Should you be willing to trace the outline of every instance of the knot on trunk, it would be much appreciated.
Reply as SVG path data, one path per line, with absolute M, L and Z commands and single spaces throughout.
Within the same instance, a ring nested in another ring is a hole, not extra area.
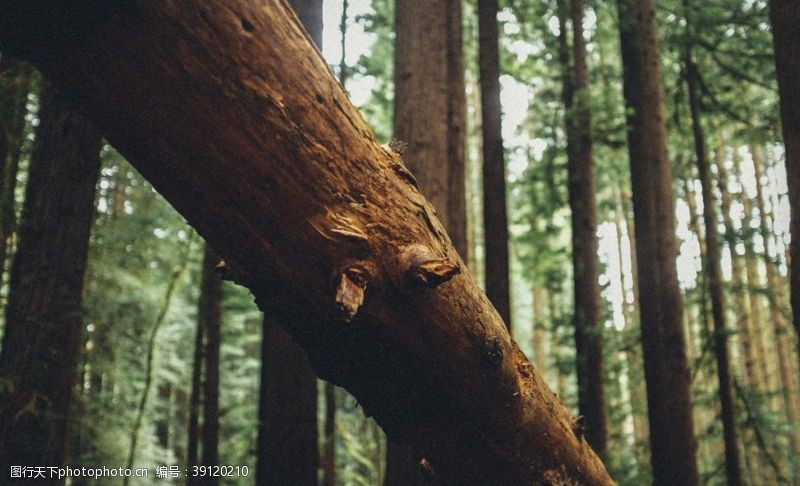
M 437 257 L 429 248 L 420 245 L 416 245 L 408 249 L 404 254 L 402 259 L 405 269 L 404 273 L 406 280 L 415 286 L 431 288 L 435 288 L 451 279 L 461 271 L 460 266 L 446 258 Z
M 360 307 L 363 303 L 365 290 L 369 279 L 369 275 L 365 269 L 356 266 L 345 269 L 339 276 L 336 292 L 335 300 L 345 322 L 350 323 L 356 315 Z

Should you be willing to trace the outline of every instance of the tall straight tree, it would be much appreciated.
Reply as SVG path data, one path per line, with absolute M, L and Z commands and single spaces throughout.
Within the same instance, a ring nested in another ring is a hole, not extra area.
M 62 465 L 65 458 L 67 427 L 80 350 L 83 321 L 82 296 L 91 224 L 93 219 L 95 186 L 99 173 L 100 136 L 90 123 L 73 109 L 69 102 L 47 87 L 41 99 L 36 145 L 31 158 L 18 248 L 12 268 L 6 316 L 7 325 L 0 354 L 0 464 L 3 477 L 10 477 L 9 465 Z
M 194 471 L 194 467 L 199 465 L 200 408 L 200 404 L 202 396 L 203 344 L 204 329 L 201 321 L 198 318 L 195 335 L 191 382 L 191 389 L 188 409 L 187 440 L 187 452 L 186 463 L 189 471 Z M 186 479 L 189 485 L 197 484 L 200 477 L 191 475 Z M 206 269 L 205 254 L 201 271 L 201 282 L 204 282 Z M 204 286 L 201 285 L 201 300 Z
M 201 465 L 219 465 L 218 455 L 219 433 L 219 404 L 220 382 L 219 368 L 220 360 L 222 314 L 221 315 L 222 281 L 215 267 L 219 260 L 212 248 L 206 244 L 203 259 L 200 295 L 198 303 L 198 321 L 205 339 L 205 343 L 202 354 L 203 360 L 202 411 L 202 442 Z M 219 481 L 218 477 L 207 477 L 203 479 L 203 484 L 216 485 Z
M 690 0 L 682 0 L 685 13 L 687 39 L 684 55 L 684 73 L 686 80 L 694 141 L 696 162 L 702 190 L 706 256 L 704 263 L 713 323 L 713 341 L 719 387 L 718 395 L 720 400 L 725 452 L 726 477 L 728 486 L 737 486 L 742 484 L 742 479 L 736 425 L 736 413 L 733 392 L 733 378 L 731 370 L 728 333 L 724 300 L 720 248 L 718 239 L 717 206 L 712 181 L 709 159 L 702 122 L 698 82 L 699 78 L 698 68 L 694 61 L 692 52 L 693 30 Z
M 667 153 L 658 41 L 655 22 L 654 0 L 619 0 L 620 33 L 622 54 L 624 94 L 627 110 L 627 129 L 636 237 L 643 355 L 647 388 L 651 454 L 654 485 L 693 485 L 699 483 L 695 455 L 696 447 L 690 397 L 690 378 L 685 348 L 682 321 L 682 300 L 677 277 L 676 246 L 671 170 Z
M 800 4 L 795 0 L 770 0 L 770 18 L 772 25 L 776 67 L 780 99 L 781 116 L 785 153 L 785 159 L 791 216 L 790 225 L 791 240 L 790 247 L 790 265 L 791 299 L 793 322 L 796 333 L 800 338 L 800 110 L 800 86 L 796 83 L 800 76 L 800 59 L 797 54 L 800 50 L 800 32 L 797 27 L 797 21 L 800 16 Z
M 257 464 L 257 483 L 265 485 L 277 485 L 292 484 L 300 486 L 317 484 L 317 471 L 319 463 L 317 420 L 317 376 L 306 354 L 280 324 L 267 311 L 263 323 L 261 357 L 262 366 L 261 370 Z M 313 42 L 321 50 L 323 29 L 322 0 L 290 0 L 291 5 Z
M 511 318 L 509 274 L 508 225 L 506 201 L 506 182 L 505 161 L 502 134 L 502 113 L 500 97 L 500 64 L 499 57 L 498 0 L 478 0 L 479 50 L 479 71 L 482 119 L 483 191 L 483 208 L 485 253 L 485 286 L 487 295 L 497 310 L 509 329 L 511 329 Z
M 605 452 L 608 440 L 604 386 L 602 342 L 602 314 L 598 267 L 597 215 L 594 164 L 592 149 L 591 115 L 588 100 L 589 77 L 586 59 L 586 42 L 584 37 L 583 24 L 585 5 L 583 0 L 558 0 L 560 29 L 559 38 L 560 61 L 563 69 L 563 97 L 565 113 L 567 141 L 569 202 L 572 214 L 572 249 L 574 292 L 574 319 L 577 366 L 579 412 L 583 416 L 587 439 L 594 449 L 601 455 Z M 568 14 L 571 20 L 573 33 L 572 66 L 571 70 L 567 35 L 566 20 Z
M 466 102 L 462 39 L 462 11 L 461 0 L 397 0 L 395 12 L 396 49 L 395 54 L 395 84 L 394 131 L 396 139 L 406 144 L 403 156 L 415 178 L 421 191 L 433 204 L 461 257 L 466 260 L 466 222 L 464 144 Z M 387 452 L 386 485 L 404 485 L 422 481 L 420 459 L 410 447 L 390 441 Z

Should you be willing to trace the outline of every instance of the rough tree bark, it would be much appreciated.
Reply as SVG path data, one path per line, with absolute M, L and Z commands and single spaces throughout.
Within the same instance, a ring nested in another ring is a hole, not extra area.
M 682 325 L 682 300 L 678 283 L 676 264 L 676 243 L 670 166 L 667 154 L 658 47 L 654 0 L 619 0 L 619 9 L 624 95 L 628 112 L 627 124 L 636 242 L 642 335 L 650 428 L 650 438 L 654 483 L 658 485 L 692 485 L 698 483 L 689 386 L 690 382 Z
M 794 329 L 800 340 L 800 110 L 800 88 L 797 83 L 800 72 L 800 60 L 797 54 L 800 50 L 800 32 L 796 23 L 800 13 L 800 3 L 793 0 L 770 0 L 770 18 L 772 26 L 776 68 L 780 99 L 782 127 L 784 142 L 787 179 L 791 215 L 790 224 L 791 241 L 790 246 L 790 261 L 791 301 Z
M 48 77 L 79 101 L 115 146 L 207 240 L 224 259 L 230 276 L 251 289 L 260 307 L 283 322 L 309 354 L 318 375 L 348 389 L 394 441 L 412 444 L 428 461 L 439 480 L 449 482 L 524 484 L 566 483 L 611 484 L 607 471 L 586 442 L 573 431 L 574 420 L 512 341 L 500 317 L 477 286 L 450 243 L 444 229 L 398 154 L 380 146 L 283 0 L 256 3 L 243 0 L 150 2 L 130 0 L 56 4 L 43 0 L 7 0 L 0 16 L 0 47 L 35 62 Z
M 712 176 L 701 116 L 701 109 L 697 86 L 698 75 L 697 67 L 694 63 L 690 47 L 687 45 L 684 57 L 685 76 L 688 92 L 697 167 L 702 190 L 703 206 L 703 216 L 706 244 L 706 257 L 704 268 L 708 286 L 708 296 L 710 300 L 714 330 L 712 337 L 719 385 L 718 395 L 720 400 L 725 452 L 726 479 L 729 486 L 742 485 L 742 478 L 736 426 L 736 413 L 734 400 L 727 323 L 723 290 L 720 244 L 718 240 L 717 204 L 713 189 Z M 691 35 L 691 21 L 689 0 L 683 0 L 686 11 L 687 32 Z
M 83 324 L 82 293 L 87 259 L 90 229 L 94 212 L 95 185 L 99 174 L 100 136 L 88 121 L 74 110 L 69 102 L 48 87 L 42 97 L 36 143 L 31 159 L 20 233 L 20 243 L 13 263 L 0 364 L 0 474 L 10 478 L 9 465 L 62 465 L 65 458 L 67 422 L 77 370 Z
M 608 433 L 606 421 L 602 345 L 602 315 L 598 269 L 597 216 L 594 167 L 592 148 L 591 115 L 588 103 L 588 91 L 589 82 L 586 58 L 586 44 L 583 33 L 584 4 L 582 0 L 560 0 L 558 4 L 560 25 L 559 42 L 559 53 L 563 71 L 563 90 L 562 97 L 564 101 L 567 139 L 569 201 L 572 215 L 572 250 L 574 293 L 574 314 L 573 319 L 576 347 L 579 413 L 583 417 L 588 441 L 599 454 L 605 454 Z M 573 33 L 572 64 L 570 59 L 567 35 L 567 17 L 571 20 Z
M 464 134 L 466 94 L 464 76 L 461 17 L 461 2 L 457 0 L 399 0 L 395 10 L 396 33 L 394 134 L 399 143 L 406 144 L 404 158 L 415 177 L 420 190 L 436 208 L 437 215 L 446 227 L 452 243 L 461 257 L 466 258 L 466 228 Z M 420 466 L 420 456 L 410 448 L 390 441 L 388 445 L 385 485 L 407 485 L 425 481 Z
M 203 350 L 202 419 L 202 448 L 200 465 L 207 466 L 218 465 L 219 421 L 219 401 L 220 385 L 219 366 L 220 358 L 222 313 L 221 315 L 222 281 L 215 269 L 216 264 L 219 260 L 216 254 L 210 246 L 206 244 L 204 252 L 200 295 L 198 303 L 198 320 L 203 329 L 205 342 Z M 218 484 L 219 477 L 204 477 L 202 483 L 211 485 Z
M 265 311 L 262 334 L 262 360 L 259 408 L 259 425 L 257 471 L 259 484 L 272 485 L 295 484 L 299 486 L 317 484 L 317 470 L 319 463 L 317 420 L 317 377 L 304 351 L 276 320 L 277 315 Z M 322 45 L 323 26 L 322 17 L 322 0 L 291 0 L 290 3 L 318 50 Z
M 485 257 L 485 287 L 487 295 L 510 330 L 511 326 L 511 313 L 509 279 L 508 227 L 506 197 L 506 174 L 502 132 L 502 114 L 500 96 L 500 64 L 499 57 L 498 0 L 478 0 L 479 50 L 479 70 L 482 117 L 483 193 L 483 213 Z

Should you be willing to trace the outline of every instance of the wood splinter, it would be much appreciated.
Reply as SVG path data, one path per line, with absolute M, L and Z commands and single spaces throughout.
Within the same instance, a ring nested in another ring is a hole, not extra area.
M 340 275 L 335 299 L 343 316 L 345 322 L 350 323 L 357 313 L 364 300 L 364 294 L 368 280 L 367 275 L 362 269 L 353 267 L 346 270 Z
M 431 288 L 435 288 L 451 279 L 461 271 L 460 266 L 452 262 L 446 258 L 436 258 L 426 247 L 416 246 L 407 253 L 407 266 L 406 275 L 415 285 Z

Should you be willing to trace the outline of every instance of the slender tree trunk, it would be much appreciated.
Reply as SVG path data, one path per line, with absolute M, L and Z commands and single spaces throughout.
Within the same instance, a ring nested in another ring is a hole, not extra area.
M 752 305 L 749 298 L 741 259 L 737 254 L 737 239 L 733 219 L 731 215 L 732 197 L 728 189 L 729 185 L 729 177 L 725 163 L 724 146 L 721 139 L 718 139 L 715 155 L 715 161 L 718 177 L 718 188 L 721 195 L 721 209 L 725 230 L 725 239 L 731 254 L 732 290 L 737 323 L 736 325 L 739 344 L 744 362 L 745 375 L 750 386 L 763 391 L 764 387 L 760 380 L 756 368 L 764 366 L 759 357 L 759 350 L 756 344 L 757 338 L 753 326 L 751 311 Z M 745 220 L 742 224 L 745 232 L 749 221 Z M 745 218 L 749 217 L 751 213 L 745 212 Z
M 0 354 L 0 380 L 5 384 L 0 389 L 0 465 L 2 477 L 10 477 L 9 465 L 63 465 L 66 453 L 68 421 L 79 360 L 83 321 L 82 296 L 91 224 L 93 219 L 95 186 L 99 173 L 100 137 L 91 124 L 74 110 L 68 101 L 48 88 L 42 96 L 36 145 L 30 163 L 19 246 L 11 273 L 8 303 L 6 307 L 6 326 Z
M 719 385 L 719 396 L 725 448 L 725 460 L 727 484 L 733 486 L 742 485 L 741 467 L 736 426 L 736 413 L 733 395 L 733 386 L 729 353 L 728 332 L 726 320 L 721 266 L 720 247 L 717 230 L 716 198 L 713 191 L 712 178 L 700 112 L 700 102 L 697 90 L 697 68 L 693 61 L 690 49 L 688 46 L 684 58 L 686 80 L 689 94 L 689 100 L 698 172 L 703 194 L 703 214 L 706 242 L 706 254 L 705 271 L 708 284 L 714 327 L 713 339 Z M 689 12 L 690 7 L 688 0 L 684 0 L 684 7 L 687 11 L 686 16 L 687 26 L 691 26 Z
M 192 372 L 192 379 L 189 403 L 189 416 L 187 430 L 187 456 L 186 460 L 188 472 L 187 483 L 191 486 L 199 483 L 200 476 L 191 475 L 194 471 L 194 467 L 199 465 L 199 422 L 202 385 L 203 353 L 203 337 L 204 333 L 203 324 L 199 318 L 196 326 Z M 205 266 L 200 272 L 206 272 Z
M 746 290 L 750 301 L 750 311 L 753 329 L 755 346 L 759 357 L 758 365 L 755 370 L 757 374 L 757 380 L 760 384 L 763 391 L 773 390 L 772 381 L 775 374 L 769 372 L 769 362 L 764 329 L 768 328 L 763 319 L 763 290 L 764 286 L 761 280 L 761 273 L 758 267 L 759 262 L 755 252 L 752 228 L 749 224 L 753 214 L 753 206 L 751 198 L 742 193 L 742 202 L 744 209 L 744 216 L 742 223 L 745 252 L 745 271 L 747 279 L 747 286 Z M 734 152 L 734 167 L 736 178 L 741 182 L 740 157 Z M 760 184 L 757 180 L 755 184 Z
M 163 383 L 158 386 L 158 398 L 162 405 L 163 409 L 159 411 L 159 417 L 156 423 L 156 435 L 159 446 L 165 450 L 169 450 L 170 440 L 170 424 L 173 419 L 171 414 L 172 386 L 170 383 Z
M 644 464 L 647 460 L 645 452 L 648 436 L 648 426 L 646 416 L 646 395 L 645 382 L 637 374 L 643 367 L 641 354 L 638 347 L 630 345 L 625 345 L 625 352 L 628 369 L 628 386 L 635 444 L 634 444 L 637 463 Z M 622 225 L 626 224 L 624 205 L 620 192 L 618 195 L 619 205 L 615 213 L 615 223 L 618 245 L 618 256 L 620 263 L 620 283 L 623 293 L 622 311 L 626 329 L 630 329 L 637 325 L 636 318 L 639 313 L 628 305 L 625 299 L 625 284 L 624 271 L 622 264 L 624 258 Z M 626 228 L 631 251 L 635 246 L 631 241 L 630 228 Z M 632 261 L 632 274 L 636 272 Z
M 447 164 L 449 168 L 448 183 L 447 231 L 452 243 L 464 263 L 468 262 L 471 256 L 471 250 L 468 245 L 467 230 L 466 186 L 466 91 L 463 46 L 463 32 L 462 19 L 463 15 L 462 0 L 446 0 L 446 23 L 447 39 L 446 43 L 447 69 Z
M 657 36 L 655 22 L 655 6 L 653 0 L 619 0 L 619 12 L 623 67 L 624 95 L 628 112 L 628 136 L 635 223 L 643 349 L 647 387 L 651 450 L 654 481 L 656 485 L 694 485 L 698 483 L 695 455 L 696 447 L 691 409 L 690 378 L 685 349 L 682 321 L 682 300 L 677 278 L 676 261 L 676 243 L 670 167 L 667 155 Z
M 466 262 L 470 270 L 481 287 L 485 279 L 485 243 L 483 221 L 482 177 L 483 157 L 483 144 L 481 137 L 483 121 L 478 80 L 474 75 L 467 77 L 471 94 L 469 99 L 473 108 L 470 118 L 471 123 L 469 136 L 467 140 L 475 145 L 470 150 L 474 150 L 474 156 L 475 160 L 471 160 L 471 167 L 469 167 L 468 180 L 472 189 L 472 200 L 468 206 L 471 225 L 468 228 L 468 253 Z
M 785 157 L 790 210 L 791 210 L 790 230 L 791 236 L 789 265 L 790 269 L 792 315 L 794 328 L 800 345 L 800 113 L 797 108 L 800 104 L 800 89 L 796 83 L 800 74 L 800 60 L 797 55 L 800 50 L 800 32 L 797 28 L 797 20 L 800 16 L 800 4 L 793 0 L 770 0 L 770 17 L 773 33 L 777 77 L 780 97 L 781 117 L 785 151 Z
M 201 281 L 201 289 L 198 304 L 198 322 L 202 325 L 205 342 L 203 351 L 202 420 L 202 451 L 200 465 L 207 466 L 219 465 L 218 453 L 219 433 L 219 405 L 220 379 L 219 372 L 221 341 L 221 320 L 222 281 L 215 269 L 219 259 L 209 245 L 205 245 Z M 218 484 L 220 478 L 209 476 L 203 478 L 203 483 L 211 485 Z
M 175 406 L 174 416 L 175 424 L 179 424 L 175 428 L 174 437 L 171 446 L 173 452 L 178 461 L 183 461 L 187 456 L 185 445 L 187 444 L 177 439 L 182 435 L 185 425 L 189 422 L 188 417 L 190 392 L 187 387 L 181 386 L 175 388 L 174 395 L 174 408 Z M 185 465 L 187 462 L 182 462 L 181 465 Z
M 611 485 L 611 479 L 587 443 L 573 432 L 574 421 L 512 341 L 501 319 L 463 267 L 432 207 L 418 191 L 400 156 L 377 143 L 283 0 L 256 3 L 239 0 L 223 0 L 198 6 L 196 2 L 91 1 L 67 5 L 39 0 L 9 0 L 0 19 L 0 48 L 31 60 L 83 105 L 111 142 L 221 254 L 231 277 L 251 289 L 258 305 L 280 320 L 306 350 L 320 376 L 349 390 L 385 430 L 390 440 L 412 444 L 426 459 L 440 481 L 454 483 L 539 484 L 557 482 Z
M 561 60 L 564 71 L 564 99 L 567 129 L 569 196 L 572 218 L 572 251 L 575 307 L 574 318 L 577 367 L 579 413 L 583 416 L 588 441 L 599 455 L 605 453 L 608 437 L 606 419 L 602 346 L 602 315 L 598 269 L 597 213 L 590 110 L 588 104 L 588 70 L 586 60 L 586 44 L 583 31 L 584 3 L 580 0 L 561 0 L 559 4 Z M 573 68 L 570 73 L 566 33 L 566 18 L 568 12 L 571 20 L 573 33 Z
M 395 108 L 394 120 L 395 138 L 408 144 L 404 156 L 422 193 L 429 198 L 446 228 L 459 255 L 466 258 L 466 222 L 464 144 L 465 105 L 466 101 L 462 46 L 461 17 L 461 2 L 454 0 L 399 0 L 396 7 Z M 425 477 L 420 465 L 421 456 L 410 447 L 389 441 L 385 485 L 403 485 L 423 482 Z M 426 12 L 424 16 L 419 15 L 420 10 Z
M 708 284 L 705 273 L 700 273 L 698 285 L 701 296 L 697 302 L 698 312 L 698 320 L 689 319 L 689 323 L 698 322 L 699 332 L 694 333 L 689 327 L 690 350 L 689 358 L 699 358 L 702 351 L 698 353 L 691 352 L 693 345 L 695 350 L 703 350 L 705 346 L 705 340 L 710 339 L 712 334 L 708 316 L 707 295 Z M 695 184 L 690 185 L 688 179 L 683 179 L 685 201 L 689 210 L 689 227 L 691 231 L 697 238 L 700 251 L 701 268 L 705 268 L 707 255 L 706 240 L 700 224 L 701 215 L 699 214 L 698 203 L 702 198 L 701 191 L 695 191 Z M 703 367 L 697 370 L 698 375 L 704 372 Z
M 335 387 L 332 383 L 326 382 L 324 387 L 325 407 L 324 436 L 323 459 L 323 486 L 334 486 L 336 483 L 336 463 L 335 458 L 336 444 L 335 440 L 336 406 L 336 392 Z
M 506 174 L 502 132 L 502 112 L 500 98 L 500 63 L 499 59 L 498 0 L 478 0 L 479 48 L 479 66 L 482 115 L 483 163 L 483 214 L 485 242 L 485 263 L 486 293 L 510 331 L 511 327 L 511 312 L 509 280 L 508 222 L 506 200 Z

